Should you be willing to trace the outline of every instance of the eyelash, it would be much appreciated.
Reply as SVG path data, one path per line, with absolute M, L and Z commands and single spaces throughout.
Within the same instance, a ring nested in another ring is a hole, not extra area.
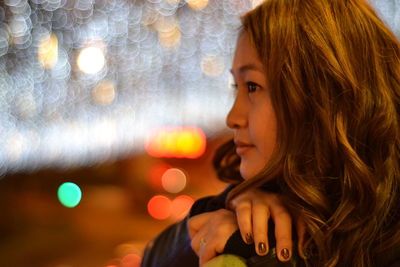
M 246 82 L 246 83 L 248 90 L 249 93 L 254 93 L 259 86 L 259 85 L 255 83 L 250 81 L 251 82 Z M 231 86 L 236 90 L 238 90 L 238 84 L 232 84 Z M 253 87 L 253 86 L 257 88 L 250 89 L 250 85 L 251 86 Z

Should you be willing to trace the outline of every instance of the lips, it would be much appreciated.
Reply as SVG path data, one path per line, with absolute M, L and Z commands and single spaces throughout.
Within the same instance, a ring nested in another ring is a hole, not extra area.
M 254 147 L 254 145 L 240 141 L 236 141 L 235 139 L 236 151 L 236 152 L 238 155 L 242 155 L 252 148 Z

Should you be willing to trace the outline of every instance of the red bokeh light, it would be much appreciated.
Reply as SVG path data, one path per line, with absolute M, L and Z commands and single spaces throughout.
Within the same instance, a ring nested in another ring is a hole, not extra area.
M 168 197 L 160 195 L 156 195 L 150 199 L 147 205 L 147 208 L 150 215 L 154 218 L 159 220 L 163 220 L 168 218 L 171 214 L 171 201 Z
M 140 267 L 141 261 L 141 257 L 139 255 L 135 254 L 126 254 L 121 260 L 121 267 Z

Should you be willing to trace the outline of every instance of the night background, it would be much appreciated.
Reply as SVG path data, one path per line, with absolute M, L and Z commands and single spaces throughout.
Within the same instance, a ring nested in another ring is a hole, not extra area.
M 263 1 L 237 0 L 0 0 L 0 267 L 40 266 L 49 267 L 138 267 L 146 243 L 169 225 L 185 216 L 194 201 L 201 197 L 218 193 L 227 185 L 216 178 L 211 162 L 216 148 L 232 136 L 225 124 L 225 117 L 233 102 L 232 79 L 229 72 L 236 40 L 240 14 L 252 9 Z M 372 3 L 381 17 L 396 34 L 400 37 L 400 0 L 373 0 Z

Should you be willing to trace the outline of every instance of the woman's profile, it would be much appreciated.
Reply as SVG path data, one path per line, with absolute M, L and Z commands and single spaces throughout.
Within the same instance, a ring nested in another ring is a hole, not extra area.
M 220 178 L 233 183 L 221 195 L 201 199 L 195 203 L 188 218 L 170 227 L 155 239 L 146 250 L 142 266 L 196 266 L 221 253 L 237 254 L 245 259 L 248 266 L 276 266 L 283 264 L 302 266 L 400 266 L 400 165 L 400 42 L 365 0 L 267 0 L 243 16 L 232 68 L 237 94 L 232 108 L 227 117 L 227 126 L 233 130 L 234 139 L 220 147 L 215 159 L 215 167 Z M 267 222 L 271 216 L 275 225 Z

